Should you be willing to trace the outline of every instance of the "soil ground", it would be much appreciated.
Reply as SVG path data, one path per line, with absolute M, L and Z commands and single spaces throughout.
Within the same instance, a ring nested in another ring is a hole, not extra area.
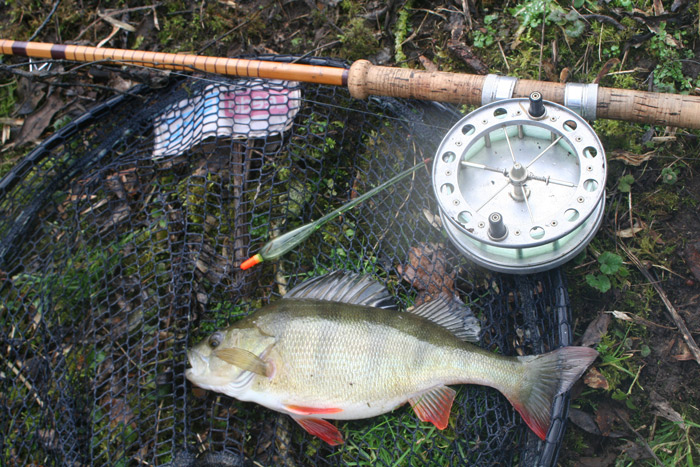
M 54 2 L 6 2 L 0 10 L 0 37 L 25 40 L 37 32 L 33 40 L 224 56 L 270 53 L 330 56 L 349 61 L 365 58 L 377 64 L 482 74 L 495 73 L 550 81 L 597 82 L 604 86 L 698 95 L 700 56 L 697 1 L 508 1 L 421 1 L 246 0 L 206 2 L 180 1 L 157 4 L 129 1 L 103 3 L 70 1 Z M 700 334 L 700 142 L 697 131 L 599 120 L 594 125 L 607 151 L 609 163 L 607 208 L 603 227 L 585 254 L 567 266 L 577 339 L 599 347 L 602 357 L 577 390 L 568 432 L 560 457 L 560 465 L 628 465 L 632 463 L 688 464 L 700 457 L 699 438 L 700 369 L 650 279 L 642 274 L 624 248 L 637 256 L 697 340 Z M 9 69 L 6 65 L 19 61 L 7 57 L 2 60 L 2 115 L 18 121 L 3 121 L 3 174 L 34 144 L 91 105 L 138 82 L 158 83 L 160 72 L 58 63 L 39 78 L 27 79 L 26 69 Z M 619 269 L 605 269 L 606 252 L 625 262 Z M 597 281 L 606 279 L 612 286 L 607 290 Z

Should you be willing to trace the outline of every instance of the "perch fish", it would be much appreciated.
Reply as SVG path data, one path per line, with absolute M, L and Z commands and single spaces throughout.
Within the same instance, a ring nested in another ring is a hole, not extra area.
M 552 401 L 555 396 L 568 390 L 597 356 L 596 350 L 585 347 L 565 347 L 542 355 L 511 357 L 494 354 L 467 342 L 478 340 L 478 320 L 462 305 L 458 309 L 441 299 L 428 302 L 408 312 L 398 312 L 387 288 L 367 277 L 341 271 L 306 281 L 292 290 L 283 298 L 224 329 L 216 332 L 187 352 L 190 367 L 185 375 L 194 385 L 245 401 L 251 401 L 276 411 L 288 414 L 307 431 L 332 445 L 343 443 L 341 432 L 326 419 L 348 420 L 378 416 L 408 402 L 420 420 L 433 423 L 441 431 L 447 426 L 456 391 L 447 385 L 478 384 L 495 388 L 505 395 L 533 431 L 543 440 L 549 427 Z

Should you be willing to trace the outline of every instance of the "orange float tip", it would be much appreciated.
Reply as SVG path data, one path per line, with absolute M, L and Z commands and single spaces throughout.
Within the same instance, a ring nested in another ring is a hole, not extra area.
M 260 254 L 256 254 L 243 262 L 240 266 L 241 270 L 246 270 L 262 262 L 263 258 Z

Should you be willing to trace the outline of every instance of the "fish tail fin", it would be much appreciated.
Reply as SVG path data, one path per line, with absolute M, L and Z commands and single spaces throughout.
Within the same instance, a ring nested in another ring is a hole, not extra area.
M 520 361 L 525 365 L 525 372 L 521 381 L 516 390 L 506 395 L 527 424 L 544 441 L 549 428 L 553 401 L 556 396 L 569 390 L 598 355 L 596 350 L 586 347 L 573 347 L 564 347 L 542 355 L 519 357 Z

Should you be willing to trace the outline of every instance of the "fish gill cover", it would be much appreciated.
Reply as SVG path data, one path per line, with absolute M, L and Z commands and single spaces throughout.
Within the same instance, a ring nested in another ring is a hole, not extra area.
M 0 183 L 0 458 L 5 465 L 191 465 L 217 461 L 238 465 L 430 465 L 553 464 L 556 458 L 569 402 L 563 395 L 555 401 L 552 426 L 545 442 L 538 439 L 500 393 L 481 386 L 455 386 L 458 395 L 445 431 L 418 420 L 407 405 L 381 417 L 337 423 L 346 443 L 334 448 L 308 434 L 282 414 L 194 387 L 185 380 L 186 350 L 212 332 L 273 301 L 307 278 L 340 269 L 366 274 L 387 285 L 403 309 L 444 295 L 457 297 L 470 306 L 481 322 L 480 346 L 507 355 L 533 355 L 570 343 L 568 296 L 559 271 L 523 277 L 494 274 L 469 265 L 441 232 L 427 168 L 322 227 L 304 245 L 280 259 L 244 272 L 237 267 L 268 240 L 320 216 L 432 155 L 446 129 L 461 116 L 451 107 L 389 99 L 353 100 L 344 89 L 313 85 L 281 84 L 301 99 L 277 124 L 277 131 L 247 135 L 211 127 L 176 150 L 157 142 L 169 140 L 168 129 L 158 123 L 176 108 L 200 108 L 197 95 L 240 85 L 234 80 L 188 78 L 161 89 L 140 88 L 137 95 L 114 97 L 66 126 L 21 160 Z

